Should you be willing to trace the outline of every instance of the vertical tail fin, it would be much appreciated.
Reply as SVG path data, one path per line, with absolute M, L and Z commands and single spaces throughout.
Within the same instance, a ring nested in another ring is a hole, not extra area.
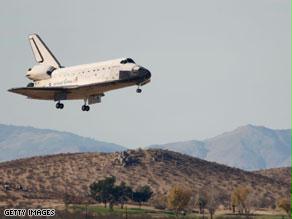
M 56 68 L 60 68 L 61 66 L 59 62 L 52 53 L 46 45 L 42 40 L 37 34 L 32 34 L 30 35 L 29 36 L 29 41 L 35 58 L 37 62 L 43 64 L 55 67 Z

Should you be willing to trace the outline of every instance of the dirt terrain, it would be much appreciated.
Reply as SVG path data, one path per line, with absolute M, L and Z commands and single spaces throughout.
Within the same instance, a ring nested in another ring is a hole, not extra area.
M 262 175 L 265 176 L 266 176 L 275 180 L 286 183 L 290 185 L 291 183 L 291 167 L 284 167 L 280 168 L 274 168 L 262 170 L 256 171 L 254 172 Z
M 239 185 L 244 185 L 250 187 L 254 197 L 256 197 L 262 207 L 271 207 L 275 205 L 275 201 L 280 197 L 290 195 L 290 184 L 261 175 L 257 173 L 249 172 L 219 164 L 202 160 L 178 153 L 164 150 L 152 149 L 147 150 L 130 150 L 126 152 L 116 153 L 87 153 L 63 154 L 17 160 L 8 162 L 0 163 L 0 205 L 25 205 L 51 203 L 55 205 L 62 203 L 66 193 L 77 198 L 79 202 L 88 200 L 88 188 L 91 183 L 110 175 L 116 176 L 118 182 L 123 181 L 135 188 L 140 185 L 150 185 L 154 193 L 154 198 L 166 195 L 172 186 L 177 185 L 183 186 L 191 190 L 196 195 L 203 189 L 213 188 L 220 192 L 223 205 L 228 206 L 230 201 L 230 195 L 233 189 Z

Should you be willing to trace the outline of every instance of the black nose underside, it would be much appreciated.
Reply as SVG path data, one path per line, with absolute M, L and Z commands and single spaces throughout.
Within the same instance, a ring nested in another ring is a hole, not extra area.
M 151 72 L 148 70 L 144 68 L 142 68 L 140 69 L 142 77 L 146 79 L 147 80 L 151 78 Z
M 146 79 L 150 79 L 151 78 L 151 74 L 150 71 L 148 71 L 145 76 Z

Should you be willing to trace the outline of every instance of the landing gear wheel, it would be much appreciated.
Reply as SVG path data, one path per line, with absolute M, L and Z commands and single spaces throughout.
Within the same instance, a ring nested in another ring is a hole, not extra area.
M 56 103 L 56 108 L 59 109 L 63 109 L 64 108 L 64 104 L 63 104 L 59 102 Z
M 139 93 L 143 92 L 142 91 L 142 89 L 138 88 L 137 88 L 136 92 Z
M 89 111 L 90 109 L 91 108 L 87 105 L 83 105 L 81 109 L 83 110 L 81 111 Z

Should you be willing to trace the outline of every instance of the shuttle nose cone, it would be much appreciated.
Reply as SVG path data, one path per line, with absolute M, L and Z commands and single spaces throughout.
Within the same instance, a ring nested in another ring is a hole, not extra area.
M 147 79 L 147 80 L 151 78 L 151 72 L 149 70 L 145 69 L 144 68 L 144 73 L 145 77 L 144 75 L 145 79 Z
M 147 80 L 151 78 L 151 72 L 145 68 L 141 67 L 139 70 L 139 71 L 141 75 L 141 77 L 142 77 L 146 80 Z
M 151 72 L 147 69 L 143 67 L 139 66 L 135 66 L 132 70 L 133 74 L 134 75 L 139 78 L 139 82 L 140 80 L 141 82 L 149 80 L 151 77 Z

